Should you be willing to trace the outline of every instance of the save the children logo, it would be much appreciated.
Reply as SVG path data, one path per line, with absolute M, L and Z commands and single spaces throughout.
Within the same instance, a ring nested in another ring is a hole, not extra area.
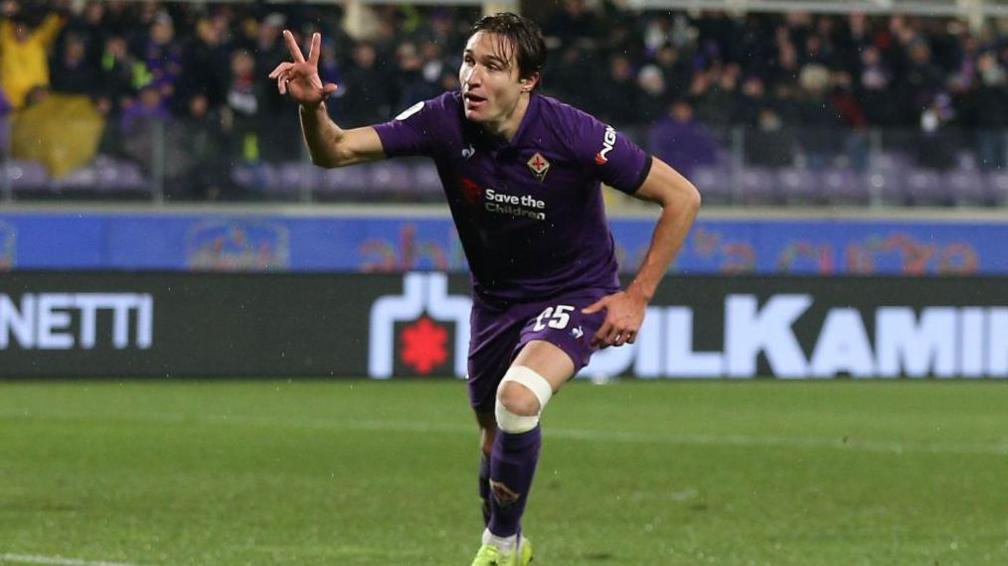
M 528 194 L 516 195 L 494 188 L 485 188 L 469 178 L 463 176 L 460 181 L 460 187 L 464 198 L 470 205 L 482 207 L 484 211 L 519 218 L 526 218 L 539 221 L 546 221 L 546 213 L 547 203 Z M 549 167 L 549 164 L 542 164 L 542 173 L 544 176 Z
M 467 350 L 470 330 L 469 323 L 471 300 L 467 295 L 449 295 L 447 274 L 437 272 L 427 273 L 412 272 L 404 275 L 402 294 L 380 296 L 371 306 L 369 321 L 369 344 L 368 373 L 370 377 L 383 379 L 391 377 L 398 365 L 418 374 L 427 375 L 449 361 L 448 371 L 459 377 L 465 376 L 467 365 Z M 449 324 L 454 325 L 454 337 L 450 339 Z M 454 352 L 449 360 L 449 345 Z

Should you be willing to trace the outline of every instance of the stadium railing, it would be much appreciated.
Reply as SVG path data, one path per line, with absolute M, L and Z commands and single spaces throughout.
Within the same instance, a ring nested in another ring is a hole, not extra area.
M 216 201 L 343 202 L 398 203 L 441 201 L 441 187 L 435 168 L 429 160 L 392 160 L 333 170 L 312 166 L 299 143 L 295 124 L 286 134 L 268 136 L 250 132 L 225 136 L 180 122 L 153 120 L 139 128 L 106 127 L 97 133 L 65 123 L 57 131 L 21 133 L 7 122 L 0 122 L 0 197 L 4 202 L 58 200 L 116 200 L 160 202 Z M 692 144 L 649 137 L 646 127 L 625 129 L 637 142 L 682 170 L 704 191 L 706 202 L 733 205 L 807 205 L 844 204 L 858 206 L 1002 206 L 1008 203 L 1008 132 L 915 131 L 891 129 L 860 131 L 799 127 L 765 131 L 753 128 L 729 127 L 708 129 L 709 145 L 715 149 L 705 155 L 681 154 Z M 90 146 L 74 136 L 91 136 Z M 81 145 L 95 148 L 84 154 Z

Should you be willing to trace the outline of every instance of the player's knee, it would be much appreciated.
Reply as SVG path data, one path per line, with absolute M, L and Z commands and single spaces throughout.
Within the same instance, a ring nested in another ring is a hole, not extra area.
M 499 428 L 507 433 L 522 433 L 533 429 L 539 423 L 539 416 L 552 394 L 552 388 L 548 380 L 529 368 L 521 366 L 514 366 L 508 370 L 497 391 L 495 411 L 496 420 Z
M 505 409 L 517 415 L 526 416 L 534 416 L 540 414 L 540 404 L 534 393 L 527 387 L 518 383 L 512 382 L 503 382 L 498 390 L 498 399 Z

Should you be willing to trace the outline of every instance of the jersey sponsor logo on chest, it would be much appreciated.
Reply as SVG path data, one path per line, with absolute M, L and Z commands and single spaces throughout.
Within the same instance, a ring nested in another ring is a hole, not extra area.
M 527 165 L 539 182 L 542 183 L 551 165 L 541 153 L 537 152 L 527 161 Z
M 546 202 L 527 194 L 521 195 L 514 195 L 499 189 L 485 188 L 467 177 L 462 177 L 460 183 L 463 196 L 470 205 L 480 206 L 484 211 L 520 218 L 525 218 L 542 221 L 546 220 Z

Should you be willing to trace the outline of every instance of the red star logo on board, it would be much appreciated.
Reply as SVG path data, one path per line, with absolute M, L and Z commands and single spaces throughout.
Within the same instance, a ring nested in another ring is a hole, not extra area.
M 543 157 L 538 151 L 528 160 L 527 165 L 536 177 L 542 183 L 550 167 L 550 162 Z
M 448 332 L 443 326 L 436 324 L 426 317 L 422 318 L 403 329 L 401 336 L 403 345 L 400 354 L 402 361 L 409 367 L 418 373 L 426 375 L 446 362 L 448 354 L 446 346 Z

